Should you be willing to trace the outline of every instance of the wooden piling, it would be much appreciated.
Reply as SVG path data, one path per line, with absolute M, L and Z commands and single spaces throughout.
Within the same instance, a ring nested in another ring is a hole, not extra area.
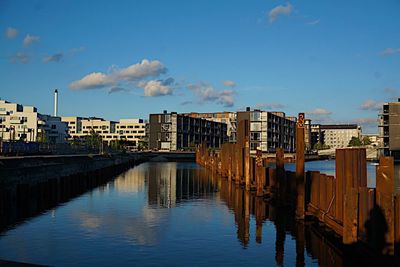
M 263 166 L 262 152 L 261 150 L 257 150 L 256 153 L 256 168 L 255 172 L 256 184 L 256 196 L 260 197 L 263 196 L 264 192 L 265 174 L 265 169 Z
M 345 213 L 344 211 L 343 230 L 343 237 L 342 239 L 344 244 L 352 244 L 357 242 L 358 238 L 358 204 L 359 206 L 358 199 L 358 190 L 355 188 L 350 188 L 346 193 L 344 200 L 344 207 Z
M 376 171 L 376 203 L 382 210 L 384 214 L 388 228 L 386 235 L 386 241 L 387 245 L 386 250 L 387 253 L 392 255 L 394 254 L 395 232 L 395 215 L 394 178 L 394 161 L 393 157 L 381 157 L 379 161 L 379 165 Z
M 304 117 L 304 113 L 298 113 L 298 119 L 296 129 L 296 194 L 297 198 L 296 199 L 296 219 L 304 219 L 305 213 L 305 157 L 304 153 L 305 147 Z

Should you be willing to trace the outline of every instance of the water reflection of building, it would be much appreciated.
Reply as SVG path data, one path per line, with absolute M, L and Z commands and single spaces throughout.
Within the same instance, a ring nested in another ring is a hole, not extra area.
M 137 169 L 131 169 L 126 172 L 122 174 L 116 179 L 110 183 L 110 187 L 112 183 L 112 186 L 120 192 L 129 192 L 133 193 L 138 192 L 145 190 L 145 179 L 143 179 L 143 177 L 142 173 L 137 171 Z
M 188 168 L 187 165 L 180 167 L 179 163 L 173 162 L 168 163 L 151 163 L 155 165 L 151 167 L 146 175 L 146 180 L 148 184 L 148 201 L 149 205 L 154 205 L 160 207 L 172 208 L 176 206 L 177 204 L 186 200 L 205 198 L 209 197 L 214 194 L 217 188 L 214 182 L 215 178 L 204 169 L 194 168 Z
M 294 220 L 294 216 L 290 209 L 283 207 L 276 207 L 265 202 L 262 198 L 256 197 L 251 193 L 222 178 L 220 189 L 220 197 L 233 212 L 236 225 L 237 225 L 237 238 L 244 248 L 248 247 L 252 236 L 250 232 L 250 223 L 252 222 L 251 218 L 255 219 L 256 227 L 254 237 L 257 243 L 262 243 L 263 237 L 263 225 L 267 220 L 273 223 L 275 227 L 275 262 L 277 266 L 291 265 L 291 263 L 285 262 L 285 244 L 288 234 L 295 242 L 295 249 L 296 253 L 294 261 L 296 266 L 305 266 L 305 253 L 310 254 L 313 259 L 317 259 L 319 264 L 325 266 L 342 266 L 343 260 L 342 252 L 331 243 L 326 240 L 316 229 L 309 225 Z

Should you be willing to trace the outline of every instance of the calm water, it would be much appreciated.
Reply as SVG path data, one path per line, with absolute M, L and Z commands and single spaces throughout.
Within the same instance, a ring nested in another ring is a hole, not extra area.
M 325 160 L 321 161 L 310 161 L 305 163 L 305 167 L 306 171 L 319 171 L 326 174 L 331 175 L 335 175 L 335 173 L 336 165 L 335 160 Z M 371 188 L 375 188 L 376 186 L 376 166 L 375 164 L 371 162 L 367 162 L 367 186 Z M 292 171 L 295 171 L 295 163 L 287 163 L 289 164 L 285 164 L 285 169 Z
M 316 266 L 327 261 L 340 262 L 340 257 L 326 244 L 306 226 L 294 222 L 288 211 L 270 206 L 260 199 L 211 174 L 194 163 L 145 163 L 126 172 L 107 184 L 20 224 L 0 235 L 0 259 L 41 264 L 63 266 L 77 265 L 84 266 L 118 266 L 125 265 L 148 266 L 254 266 L 297 265 Z M 321 258 L 319 254 L 330 255 L 329 258 Z

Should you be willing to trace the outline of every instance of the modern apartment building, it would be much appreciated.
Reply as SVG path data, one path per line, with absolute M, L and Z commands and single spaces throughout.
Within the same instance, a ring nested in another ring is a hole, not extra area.
M 227 134 L 229 142 L 236 142 L 237 122 L 237 116 L 236 112 L 227 112 L 226 111 L 222 112 L 200 113 L 195 112 L 187 113 L 182 114 L 188 116 L 195 118 L 200 118 L 216 122 L 224 123 L 227 124 Z
M 65 143 L 67 135 L 67 125 L 60 120 L 62 118 L 38 113 L 36 108 L 32 106 L 24 106 L 16 103 L 12 103 L 4 100 L 0 100 L 0 139 L 6 141 L 16 141 L 35 142 L 37 141 L 53 143 Z
M 380 115 L 379 113 L 380 119 L 379 127 L 380 131 L 380 137 L 382 141 L 382 145 L 380 149 L 380 154 L 386 156 L 393 156 L 396 160 L 400 159 L 400 98 L 397 102 L 389 102 L 384 104 L 382 108 Z
M 347 147 L 352 137 L 360 138 L 361 134 L 361 127 L 355 124 L 337 124 L 335 125 L 319 125 L 320 132 L 323 132 L 324 140 L 325 145 L 327 145 L 331 148 L 343 148 Z
M 154 150 L 175 151 L 189 148 L 193 148 L 196 144 L 205 143 L 210 147 L 219 147 L 222 143 L 227 142 L 227 124 L 194 117 L 188 116 L 174 112 L 170 112 L 164 111 L 163 113 L 155 114 L 150 114 L 149 119 L 149 148 Z
M 107 120 L 101 118 L 89 117 L 91 118 L 77 117 L 62 117 L 62 121 L 68 123 L 69 139 L 80 138 L 90 135 L 93 131 L 101 136 L 103 141 L 105 141 L 110 144 L 114 140 L 119 140 L 124 141 L 130 146 L 134 148 L 138 146 L 139 141 L 145 136 L 145 122 L 141 119 L 120 119 L 119 122 Z
M 287 152 L 295 152 L 295 139 L 296 123 L 297 119 L 294 117 L 286 117 L 285 112 L 272 112 L 257 110 L 250 110 L 250 108 L 246 108 L 246 111 L 241 111 L 237 112 L 237 121 L 238 125 L 242 120 L 248 120 L 250 123 L 250 153 L 256 153 L 257 148 L 267 153 L 274 153 L 277 148 L 282 148 Z

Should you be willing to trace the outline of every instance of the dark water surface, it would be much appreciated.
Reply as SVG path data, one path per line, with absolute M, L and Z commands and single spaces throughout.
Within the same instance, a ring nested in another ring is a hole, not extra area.
M 3 233 L 0 237 L 0 259 L 59 266 L 119 266 L 124 265 L 147 266 L 284 266 L 317 266 L 321 264 L 333 266 L 341 262 L 340 256 L 306 225 L 294 222 L 292 214 L 284 209 L 276 209 L 260 199 L 207 171 L 194 163 L 175 163 L 146 163 L 129 170 L 108 183 L 55 208 L 26 221 Z

